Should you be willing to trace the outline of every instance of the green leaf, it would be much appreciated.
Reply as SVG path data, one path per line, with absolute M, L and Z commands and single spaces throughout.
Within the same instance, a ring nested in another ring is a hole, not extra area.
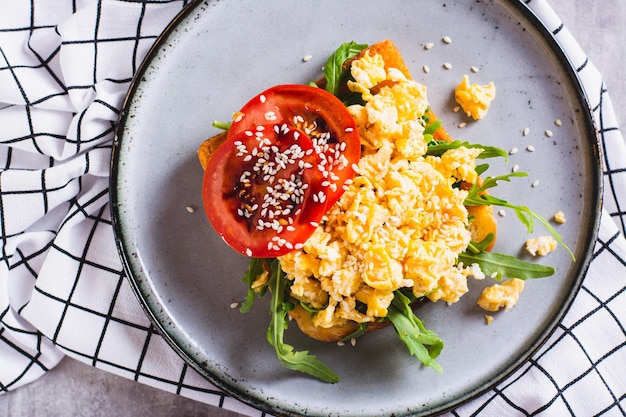
M 486 248 L 492 243 L 495 238 L 495 236 L 493 233 L 489 233 L 481 242 L 471 242 L 468 248 L 473 254 L 485 251 Z
M 482 149 L 482 152 L 478 155 L 478 159 L 484 159 L 498 157 L 503 157 L 508 161 L 508 156 L 507 152 L 500 148 L 496 147 L 477 144 L 473 144 L 468 142 L 463 142 L 459 140 L 452 141 L 454 142 L 440 141 L 429 141 L 426 155 L 440 156 L 449 150 L 456 149 L 463 147 L 470 149 L 475 148 Z M 435 131 L 430 132 L 429 127 L 437 123 L 436 122 L 425 129 L 425 134 L 427 133 L 431 134 Z
M 358 329 L 352 333 L 342 338 L 340 341 L 344 342 L 349 341 L 355 338 L 357 338 L 364 334 L 367 329 L 369 325 L 369 323 L 360 323 Z
M 231 122 L 226 122 L 214 121 L 212 125 L 214 127 L 219 129 L 226 130 L 230 129 L 231 125 Z
M 256 291 L 251 287 L 257 277 L 263 272 L 262 259 L 256 258 L 252 258 L 249 263 L 248 269 L 246 272 L 242 281 L 247 284 L 247 293 L 244 301 L 240 309 L 240 313 L 247 313 L 251 308 L 255 300 Z
M 391 321 L 399 338 L 407 347 L 411 355 L 415 356 L 425 365 L 431 367 L 440 373 L 444 372 L 440 365 L 436 360 L 444 346 L 443 341 L 433 332 L 426 329 L 423 323 L 414 313 L 410 305 L 410 299 L 401 292 L 396 291 L 391 305 L 388 310 L 387 318 Z
M 269 342 L 275 349 L 278 359 L 286 368 L 302 372 L 310 375 L 328 383 L 337 383 L 341 379 L 330 368 L 315 357 L 306 351 L 295 351 L 294 347 L 284 342 L 284 333 L 288 326 L 288 320 L 287 313 L 293 306 L 288 300 L 288 290 L 287 281 L 281 268 L 277 260 L 272 263 L 272 275 L 269 282 L 271 297 L 270 307 L 271 319 L 267 332 L 267 338 Z
M 472 253 L 469 251 L 459 255 L 458 260 L 467 266 L 477 263 L 484 274 L 500 281 L 503 277 L 518 278 L 523 280 L 530 279 L 541 278 L 553 275 L 556 270 L 552 267 L 538 264 L 521 260 L 513 256 L 490 252 L 484 252 Z
M 344 75 L 343 66 L 344 62 L 356 55 L 369 45 L 363 44 L 358 44 L 353 41 L 352 42 L 344 43 L 330 56 L 323 70 L 326 81 L 326 85 L 325 89 L 336 96 L 339 94 L 339 89 Z
M 473 184 L 464 202 L 465 206 L 475 206 L 490 205 L 513 209 L 518 218 L 526 227 L 528 233 L 532 233 L 534 229 L 534 221 L 537 220 L 546 228 L 559 244 L 565 248 L 568 252 L 573 261 L 576 261 L 575 256 L 569 247 L 563 242 L 562 237 L 550 223 L 544 217 L 525 206 L 512 204 L 505 200 L 490 195 L 484 192 L 489 189 L 497 186 L 498 181 L 505 181 L 509 182 L 512 177 L 526 177 L 528 174 L 524 172 L 516 172 L 493 177 L 486 177 L 480 187 L 477 183 Z
M 427 124 L 423 132 L 424 136 L 428 135 L 432 136 L 435 132 L 441 125 L 442 124 L 441 120 L 436 120 L 435 122 Z

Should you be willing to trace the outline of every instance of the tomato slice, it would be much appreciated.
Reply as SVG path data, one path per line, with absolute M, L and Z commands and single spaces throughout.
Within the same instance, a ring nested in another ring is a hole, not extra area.
M 336 97 L 322 89 L 301 85 L 280 85 L 265 91 L 248 102 L 235 116 L 226 140 L 217 150 L 206 167 L 203 188 L 203 198 L 206 213 L 215 230 L 233 249 L 248 256 L 259 257 L 276 257 L 301 247 L 315 229 L 330 206 L 338 200 L 348 182 L 354 175 L 354 165 L 360 157 L 360 141 L 355 123 L 345 106 Z

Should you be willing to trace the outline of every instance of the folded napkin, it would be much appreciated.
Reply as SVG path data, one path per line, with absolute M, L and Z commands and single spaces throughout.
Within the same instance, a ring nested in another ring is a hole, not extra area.
M 137 381 L 250 416 L 263 414 L 222 393 L 183 362 L 152 327 L 127 282 L 115 246 L 109 211 L 108 179 L 111 144 L 120 108 L 133 76 L 152 43 L 187 1 L 72 1 L 68 0 L 17 2 L 0 0 L 0 223 L 2 246 L 0 269 L 0 392 L 11 391 L 35 379 L 56 365 L 64 355 Z M 626 246 L 623 208 L 626 204 L 626 149 L 602 78 L 545 0 L 525 1 L 551 29 L 576 66 L 592 104 L 595 119 L 603 144 L 605 200 L 600 231 L 589 272 L 568 314 L 547 343 L 523 367 L 492 390 L 449 413 L 455 416 L 544 415 L 622 415 L 626 409 L 626 346 Z

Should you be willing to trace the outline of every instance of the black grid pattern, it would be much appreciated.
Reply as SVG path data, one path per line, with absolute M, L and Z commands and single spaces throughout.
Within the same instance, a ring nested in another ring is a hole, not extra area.
M 12 390 L 42 375 L 67 355 L 102 369 L 185 396 L 250 415 L 263 415 L 217 390 L 181 360 L 152 327 L 127 283 L 115 248 L 108 205 L 108 169 L 111 142 L 122 99 L 144 55 L 165 26 L 187 4 L 187 0 L 130 2 L 96 0 L 79 3 L 70 0 L 17 2 L 0 0 L 0 183 L 0 228 L 2 244 L 0 271 L 0 392 Z M 622 374 L 626 364 L 626 242 L 624 238 L 626 181 L 626 146 L 615 119 L 609 96 L 600 76 L 545 0 L 527 0 L 565 47 L 586 86 L 602 140 L 605 171 L 605 211 L 592 265 L 571 310 L 541 351 L 513 375 L 487 393 L 449 413 L 453 416 L 534 415 L 626 415 L 626 383 Z

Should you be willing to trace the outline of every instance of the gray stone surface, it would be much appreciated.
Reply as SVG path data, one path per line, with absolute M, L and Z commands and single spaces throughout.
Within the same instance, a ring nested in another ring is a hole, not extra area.
M 66 359 L 59 365 L 39 380 L 8 394 L 0 396 L 0 416 L 15 417 L 47 416 L 80 417 L 113 417 L 140 416 L 163 417 L 167 416 L 186 417 L 207 416 L 234 417 L 238 414 L 222 410 L 146 386 L 93 368 L 70 359 Z M 626 2 L 622 0 L 549 0 L 552 5 L 603 75 L 611 96 L 622 130 L 626 121 L 626 78 L 623 74 L 626 66 L 626 30 Z

